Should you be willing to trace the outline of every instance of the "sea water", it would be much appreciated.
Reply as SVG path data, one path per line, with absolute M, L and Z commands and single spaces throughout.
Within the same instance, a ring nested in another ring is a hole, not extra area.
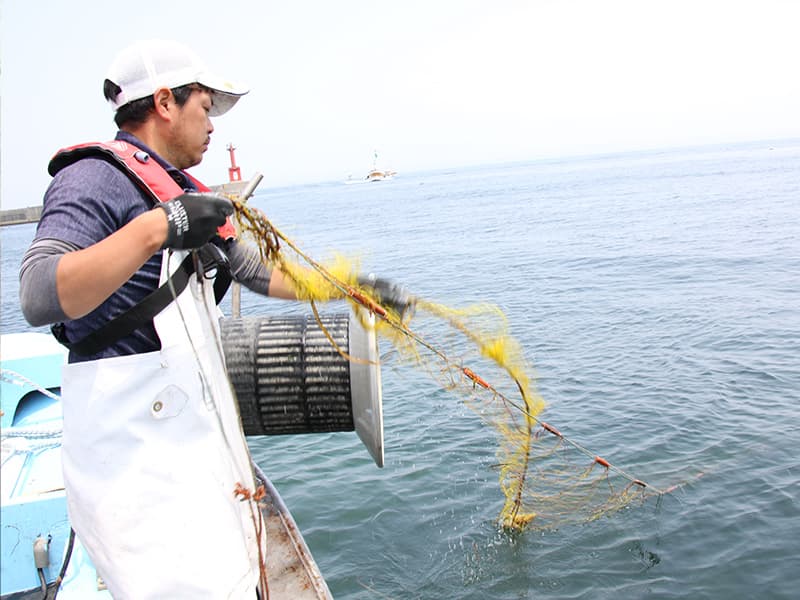
M 489 301 L 501 306 L 535 370 L 538 388 L 547 403 L 543 418 L 586 447 L 651 485 L 675 491 L 589 523 L 508 535 L 495 522 L 504 501 L 494 472 L 496 435 L 453 395 L 441 391 L 422 374 L 383 369 L 386 467 L 378 470 L 353 433 L 250 439 L 254 456 L 282 493 L 336 598 L 453 599 L 587 598 L 797 598 L 800 583 L 800 140 L 782 141 L 538 161 L 398 175 L 394 180 L 356 185 L 338 182 L 261 191 L 251 202 L 314 258 L 326 258 L 337 252 L 360 257 L 362 269 L 395 280 L 425 298 L 455 306 Z M 35 225 L 2 228 L 2 332 L 26 330 L 17 302 L 17 269 Z M 244 315 L 306 313 L 309 308 L 243 293 Z

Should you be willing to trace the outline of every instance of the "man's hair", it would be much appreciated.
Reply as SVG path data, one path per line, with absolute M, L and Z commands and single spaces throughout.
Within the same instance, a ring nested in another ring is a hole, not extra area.
M 154 95 L 132 101 L 120 107 L 115 114 L 114 119 L 116 125 L 120 128 L 127 124 L 134 125 L 139 125 L 145 122 L 149 114 L 154 108 Z M 181 107 L 186 103 L 193 91 L 204 88 L 197 84 L 193 83 L 171 89 L 177 105 Z M 112 100 L 121 92 L 121 88 L 111 81 L 106 78 L 103 88 L 104 95 L 107 100 Z

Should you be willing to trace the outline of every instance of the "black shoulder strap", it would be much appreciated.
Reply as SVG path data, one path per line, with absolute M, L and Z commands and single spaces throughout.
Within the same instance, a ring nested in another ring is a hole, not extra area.
M 215 278 L 213 287 L 216 303 L 218 306 L 223 299 L 232 282 L 232 277 L 229 269 L 222 266 L 217 267 L 217 273 Z
M 192 254 L 189 254 L 170 278 L 172 282 L 168 281 L 147 296 L 134 306 L 77 342 L 71 342 L 67 339 L 63 322 L 55 324 L 51 327 L 52 333 L 60 343 L 76 354 L 83 356 L 95 355 L 121 339 L 129 335 L 143 324 L 149 322 L 167 306 L 173 299 L 173 292 L 177 296 L 185 289 L 190 277 L 195 271 Z

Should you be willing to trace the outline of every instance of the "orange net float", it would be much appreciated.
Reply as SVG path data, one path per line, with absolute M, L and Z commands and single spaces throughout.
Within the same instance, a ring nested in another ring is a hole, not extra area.
M 485 389 L 490 389 L 489 383 L 487 382 L 473 371 L 465 366 L 462 370 L 466 376 L 470 379 L 475 383 L 479 385 Z
M 601 457 L 600 456 L 596 456 L 594 460 L 594 462 L 608 469 L 611 466 L 609 462 Z
M 545 422 L 541 422 L 541 425 L 543 429 L 553 434 L 560 438 L 563 438 L 563 436 L 559 430 Z

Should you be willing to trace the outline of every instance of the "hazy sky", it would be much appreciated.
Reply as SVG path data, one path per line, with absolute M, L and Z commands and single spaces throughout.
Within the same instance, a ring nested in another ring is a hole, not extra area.
M 227 180 L 228 142 L 234 142 L 245 179 L 258 170 L 266 176 L 262 187 L 363 176 L 371 166 L 375 149 L 381 165 L 403 172 L 454 166 L 708 143 L 800 137 L 800 3 L 796 0 L 670 0 L 535 0 L 273 1 L 141 0 L 125 3 L 103 0 L 1 0 L 1 80 L 2 208 L 39 204 L 48 180 L 45 163 L 58 147 L 115 135 L 112 113 L 102 96 L 102 81 L 116 51 L 139 38 L 174 38 L 193 46 L 214 71 L 248 84 L 252 91 L 229 114 L 216 119 L 211 148 L 193 174 L 210 184 Z

